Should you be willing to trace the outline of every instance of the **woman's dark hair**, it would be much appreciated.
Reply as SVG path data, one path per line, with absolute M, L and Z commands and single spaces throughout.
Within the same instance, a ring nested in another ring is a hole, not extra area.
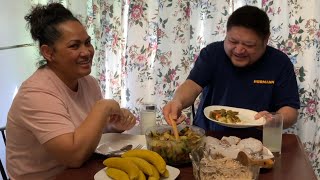
M 46 5 L 38 5 L 32 8 L 30 12 L 23 18 L 28 22 L 27 25 L 30 30 L 31 35 L 34 40 L 39 42 L 39 48 L 44 44 L 49 45 L 53 45 L 55 41 L 61 37 L 61 32 L 57 29 L 57 25 L 64 22 L 69 20 L 81 22 L 71 13 L 72 12 L 59 3 L 53 3 Z M 41 68 L 46 64 L 46 60 L 40 60 L 37 65 Z
M 53 45 L 56 40 L 61 36 L 61 34 L 57 29 L 57 25 L 63 22 L 71 20 L 80 22 L 79 21 L 78 19 L 74 17 L 70 10 L 66 9 L 62 4 L 56 3 L 50 3 L 52 4 L 44 5 L 38 5 L 31 9 L 31 10 L 24 18 L 28 23 L 28 27 L 30 28 L 30 32 L 32 37 L 35 41 L 39 41 L 39 46 L 45 44 L 49 45 Z
M 234 11 L 228 19 L 227 24 L 227 31 L 229 31 L 232 27 L 237 26 L 245 27 L 254 31 L 262 38 L 266 38 L 270 33 L 270 22 L 267 14 L 262 10 L 257 7 L 253 6 L 250 6 L 246 5 L 246 6 L 241 7 Z

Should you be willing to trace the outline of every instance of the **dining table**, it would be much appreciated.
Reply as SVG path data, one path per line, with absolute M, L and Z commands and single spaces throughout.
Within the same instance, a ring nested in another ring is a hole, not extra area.
M 281 154 L 274 157 L 275 162 L 273 168 L 269 169 L 260 169 L 259 180 L 303 180 L 301 179 L 310 180 L 317 180 L 317 178 L 302 144 L 298 136 L 294 134 L 282 134 L 282 143 Z M 99 171 L 104 168 L 103 162 L 106 158 L 105 156 L 98 154 L 93 154 L 87 162 L 83 164 L 80 168 L 69 168 L 65 170 L 61 173 L 57 175 L 56 180 L 94 180 L 94 175 Z M 258 131 L 254 131 L 250 133 L 243 133 L 243 131 L 207 131 L 205 135 L 214 137 L 220 139 L 224 136 L 236 136 L 241 138 L 245 138 L 252 137 L 257 139 L 262 140 L 262 133 Z M 180 166 L 174 166 L 180 170 L 180 173 L 176 179 L 179 180 L 194 180 L 192 164 L 191 163 Z

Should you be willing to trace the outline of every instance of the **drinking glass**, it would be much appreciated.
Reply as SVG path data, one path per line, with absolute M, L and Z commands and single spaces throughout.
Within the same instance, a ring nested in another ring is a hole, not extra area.
M 141 134 L 143 134 L 144 135 L 146 131 L 149 127 L 156 126 L 156 108 L 155 104 L 143 104 L 140 113 L 140 126 Z
M 263 126 L 263 145 L 269 149 L 270 151 L 276 155 L 280 155 L 281 153 L 282 136 L 283 126 L 283 115 L 279 113 L 270 113 L 264 116 L 264 117 L 266 121 L 264 125 Z

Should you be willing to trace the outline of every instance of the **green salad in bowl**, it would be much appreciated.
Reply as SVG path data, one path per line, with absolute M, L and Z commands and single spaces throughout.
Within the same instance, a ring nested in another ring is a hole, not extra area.
M 201 128 L 195 126 L 187 125 L 178 125 L 179 136 L 179 140 L 176 139 L 173 133 L 172 127 L 168 125 L 157 126 L 151 127 L 146 131 L 145 135 L 148 149 L 156 152 L 161 155 L 168 165 L 179 165 L 189 163 L 191 162 L 189 154 L 195 148 L 202 144 L 205 135 L 205 131 Z

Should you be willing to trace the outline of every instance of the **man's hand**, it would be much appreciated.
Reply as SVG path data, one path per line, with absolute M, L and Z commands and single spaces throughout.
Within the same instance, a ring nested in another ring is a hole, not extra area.
M 283 118 L 283 128 L 285 129 L 290 127 L 297 122 L 298 113 L 297 109 L 295 109 L 291 107 L 287 106 L 285 106 L 281 108 L 276 112 L 282 114 Z M 254 118 L 257 119 L 261 118 L 262 117 L 266 116 L 271 113 L 267 111 L 262 111 L 258 113 L 257 113 Z
M 177 101 L 173 100 L 171 101 L 169 101 L 163 108 L 163 114 L 166 121 L 170 126 L 171 124 L 171 122 L 169 116 L 170 115 L 173 120 L 176 120 L 176 123 L 179 124 L 185 120 L 186 118 L 182 113 L 181 115 L 182 109 L 182 104 Z
M 267 115 L 271 113 L 267 111 L 262 111 L 258 112 L 254 117 L 256 121 L 257 120 L 261 118 L 261 117 L 265 117 Z

